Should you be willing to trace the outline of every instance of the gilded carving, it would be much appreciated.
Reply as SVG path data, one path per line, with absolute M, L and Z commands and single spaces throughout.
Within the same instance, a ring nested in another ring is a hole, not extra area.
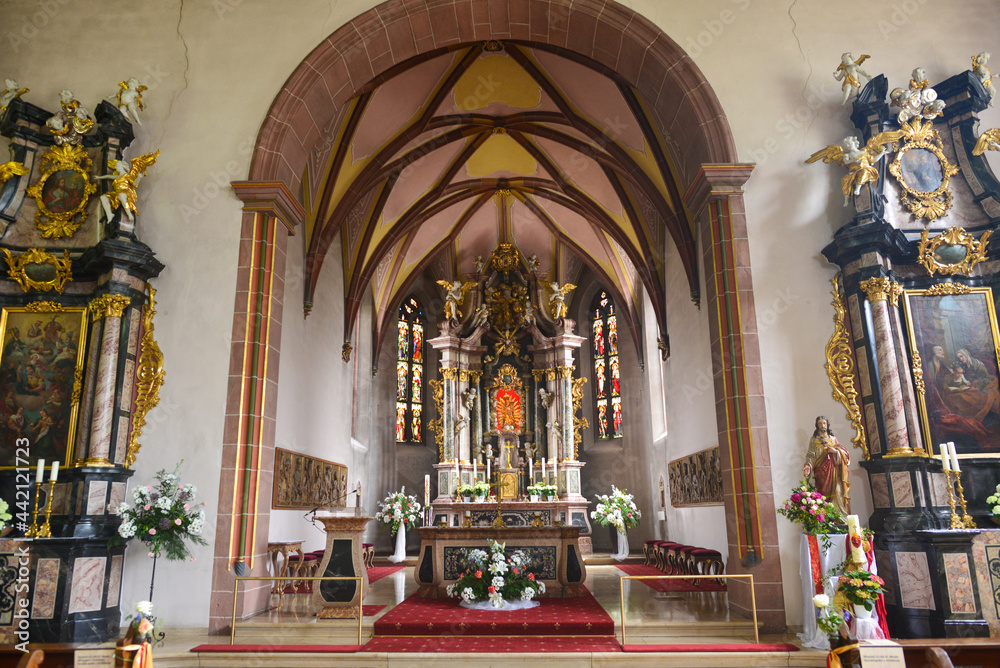
M 490 262 L 495 270 L 501 272 L 507 272 L 512 270 L 518 265 L 518 252 L 512 243 L 502 243 L 493 252 Z
M 61 312 L 65 310 L 61 304 L 50 301 L 35 301 L 37 302 L 32 302 L 26 305 L 25 309 L 29 312 L 41 313 L 56 312 Z
M 919 262 L 924 265 L 930 274 L 952 275 L 958 273 L 969 274 L 975 265 L 988 259 L 986 255 L 986 247 L 992 231 L 985 232 L 978 240 L 960 227 L 953 227 L 931 239 L 927 229 L 923 230 L 918 251 Z
M 927 294 L 937 296 L 952 295 L 969 294 L 972 289 L 968 286 L 960 283 L 946 282 L 933 285 L 927 290 Z
M 467 382 L 469 379 L 469 371 L 466 369 L 460 369 L 458 373 L 458 377 L 459 381 L 463 382 Z
M 573 427 L 574 433 L 574 444 L 573 461 L 578 460 L 578 455 L 579 447 L 582 442 L 582 438 L 581 429 L 585 429 L 589 428 L 590 424 L 588 419 L 584 417 L 577 417 L 576 413 L 581 410 L 583 398 L 583 385 L 589 381 L 587 377 L 573 379 L 572 390 Z
M 342 358 L 343 362 L 347 363 L 350 361 L 353 350 L 353 347 L 350 340 L 345 340 L 342 346 Z
M 478 384 L 482 376 L 483 372 L 481 371 L 470 371 L 469 376 L 473 384 Z
M 443 438 L 444 434 L 442 418 L 443 416 L 443 381 L 438 379 L 431 379 L 427 381 L 431 389 L 431 397 L 438 415 L 438 417 L 428 422 L 428 428 L 434 431 L 435 435 L 435 441 L 439 448 L 439 461 L 444 461 L 443 444 Z
M 81 365 L 74 371 L 74 384 L 71 399 L 71 404 L 76 405 L 79 403 L 82 387 L 82 381 L 83 369 Z
M 69 250 L 65 250 L 62 259 L 39 248 L 33 248 L 15 258 L 8 249 L 4 249 L 9 269 L 8 274 L 11 279 L 17 281 L 25 292 L 32 290 L 47 291 L 54 290 L 59 293 L 63 292 L 66 282 L 70 280 L 72 276 Z
M 833 397 L 844 406 L 856 433 L 852 440 L 855 446 L 862 449 L 865 459 L 869 459 L 862 414 L 857 399 L 858 393 L 855 387 L 855 364 L 854 355 L 846 322 L 846 310 L 842 294 L 841 276 L 839 272 L 832 280 L 834 287 L 832 304 L 835 310 L 834 317 L 835 330 L 826 347 L 826 360 L 825 367 L 833 392 Z
M 960 168 L 948 161 L 943 152 L 940 137 L 931 120 L 922 123 L 919 117 L 902 123 L 903 142 L 888 170 L 896 177 L 902 190 L 901 201 L 916 217 L 933 221 L 944 215 L 952 205 L 953 196 L 949 189 L 949 178 L 958 173 Z
M 458 373 L 458 369 L 451 367 L 440 367 L 440 374 L 443 379 L 452 381 L 456 380 Z
M 902 293 L 902 287 L 891 279 L 886 277 L 873 277 L 860 282 L 860 287 L 866 294 L 870 302 L 877 302 L 889 300 L 893 306 L 898 306 L 898 301 L 899 297 Z
M 90 302 L 89 307 L 95 320 L 107 317 L 121 317 L 125 308 L 129 305 L 131 301 L 129 297 L 123 295 L 109 294 L 105 294 L 96 298 Z
M 141 446 L 138 439 L 146 422 L 145 418 L 149 411 L 158 404 L 160 388 L 164 382 L 163 353 L 154 338 L 155 295 L 157 291 L 149 286 L 149 302 L 143 313 L 143 332 L 136 370 L 136 396 L 133 407 L 130 432 L 125 461 L 126 467 L 132 467 Z
M 575 369 L 575 365 L 565 365 L 563 366 L 559 366 L 558 369 L 561 378 L 565 379 L 567 378 L 571 378 Z
M 41 175 L 36 183 L 26 189 L 26 195 L 35 199 L 38 209 L 35 216 L 35 224 L 41 231 L 44 238 L 72 237 L 86 220 L 88 214 L 86 208 L 90 197 L 98 188 L 91 179 L 92 161 L 83 146 L 67 143 L 60 145 L 53 145 L 40 161 Z M 52 178 L 52 184 L 47 183 Z
M 922 367 L 922 361 L 919 352 L 914 348 L 913 352 L 912 373 L 914 382 L 917 392 L 921 395 L 925 395 L 925 388 L 924 375 Z

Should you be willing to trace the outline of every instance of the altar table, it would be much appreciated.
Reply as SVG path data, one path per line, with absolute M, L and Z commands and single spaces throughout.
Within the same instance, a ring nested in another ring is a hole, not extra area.
M 592 531 L 589 519 L 588 506 L 590 502 L 583 498 L 576 500 L 532 501 L 522 500 L 504 501 L 501 508 L 501 514 L 508 527 L 524 527 L 531 526 L 537 517 L 546 528 L 561 524 L 582 527 L 579 539 L 580 555 L 588 556 L 592 554 Z M 433 517 L 428 520 L 437 527 L 442 524 L 452 527 L 463 527 L 467 520 L 472 527 L 491 526 L 496 516 L 497 506 L 496 502 L 461 502 L 450 499 L 444 500 L 438 498 L 432 505 Z
M 538 579 L 545 583 L 548 595 L 559 597 L 570 597 L 582 595 L 586 573 L 579 542 L 582 526 L 551 526 L 547 527 L 468 527 L 462 528 L 422 527 L 418 529 L 421 541 L 417 565 L 414 570 L 415 578 L 420 587 L 416 595 L 424 597 L 446 596 L 445 587 L 460 578 L 464 566 L 462 551 L 467 548 L 487 548 L 489 539 L 504 543 L 508 551 L 523 550 L 531 563 L 530 567 Z

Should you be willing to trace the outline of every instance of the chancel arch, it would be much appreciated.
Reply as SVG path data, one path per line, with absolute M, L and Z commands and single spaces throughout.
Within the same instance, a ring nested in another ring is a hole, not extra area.
M 550 3 L 536 0 L 528 24 L 502 28 L 461 18 L 451 30 L 410 21 L 402 4 L 384 3 L 339 29 L 307 56 L 276 96 L 258 136 L 247 181 L 233 183 L 244 204 L 243 249 L 286 247 L 290 230 L 305 247 L 303 294 L 288 294 L 280 281 L 268 285 L 290 314 L 301 297 L 306 314 L 335 271 L 343 283 L 343 360 L 371 336 L 371 360 L 386 359 L 384 342 L 395 338 L 400 300 L 437 280 L 468 287 L 471 299 L 455 301 L 454 313 L 440 319 L 440 349 L 433 363 L 460 376 L 481 370 L 460 364 L 466 351 L 443 339 L 468 339 L 492 277 L 478 268 L 504 248 L 514 249 L 516 273 L 540 324 L 517 339 L 510 328 L 462 345 L 511 350 L 518 344 L 536 347 L 543 364 L 512 373 L 555 372 L 562 409 L 571 412 L 584 366 L 571 340 L 583 345 L 590 321 L 566 317 L 587 310 L 571 287 L 585 276 L 596 277 L 615 301 L 621 338 L 627 330 L 640 377 L 650 346 L 641 323 L 651 317 L 660 353 L 669 354 L 665 291 L 684 290 L 709 313 L 721 458 L 726 474 L 730 572 L 750 567 L 761 583 L 781 587 L 778 550 L 762 538 L 775 527 L 767 439 L 741 188 L 752 167 L 739 164 L 726 116 L 702 74 L 680 47 L 651 23 L 621 5 L 585 0 L 566 8 L 562 27 L 533 17 L 549 15 Z M 234 496 L 221 498 L 212 625 L 226 623 L 215 611 L 230 608 L 221 573 L 260 554 L 268 522 Z M 270 472 L 242 454 L 242 443 L 225 443 L 237 465 L 223 471 L 224 485 Z M 553 441 L 557 459 L 576 461 L 573 412 L 564 413 Z M 243 363 L 253 339 L 233 344 L 234 384 L 259 372 Z M 472 443 L 446 441 L 452 425 L 443 416 L 442 462 L 460 460 Z M 236 433 L 252 414 L 233 399 L 227 411 L 227 433 Z M 667 248 L 683 268 L 683 283 L 666 284 Z M 264 345 L 280 352 L 280 311 L 254 311 L 279 326 Z M 614 55 L 592 36 L 606 30 L 621 38 Z M 730 599 L 735 608 L 746 609 L 749 592 L 735 585 Z M 771 610 L 762 617 L 770 629 L 784 626 L 783 610 Z M 237 301 L 236 320 L 249 316 L 255 302 Z M 264 406 L 261 428 L 274 418 L 273 407 Z M 276 353 L 266 376 L 277 384 Z M 258 448 L 274 447 L 263 427 Z M 386 388 L 384 371 L 371 387 Z M 252 591 L 242 605 L 253 609 Z

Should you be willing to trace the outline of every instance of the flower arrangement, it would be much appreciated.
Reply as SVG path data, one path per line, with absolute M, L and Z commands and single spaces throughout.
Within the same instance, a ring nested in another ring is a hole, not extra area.
M 489 601 L 494 608 L 504 608 L 507 601 L 530 601 L 538 594 L 545 594 L 545 584 L 535 579 L 534 573 L 527 571 L 525 567 L 527 559 L 522 551 L 515 551 L 507 556 L 505 552 L 505 544 L 489 539 L 488 552 L 481 549 L 465 550 L 466 567 L 460 579 L 447 587 L 447 595 L 452 598 L 460 598 L 466 603 Z
M 152 638 L 156 638 L 156 617 L 152 614 L 153 604 L 149 601 L 139 601 L 134 608 L 134 614 L 128 618 L 130 621 L 130 628 L 133 632 L 133 638 L 135 642 L 147 642 Z
M 157 557 L 162 553 L 167 559 L 176 560 L 194 559 L 188 550 L 187 541 L 203 545 L 209 544 L 201 537 L 205 522 L 204 503 L 195 504 L 196 487 L 190 484 L 181 485 L 178 480 L 176 467 L 171 474 L 162 469 L 155 475 L 156 485 L 139 486 L 132 489 L 133 505 L 125 503 L 108 508 L 122 519 L 117 535 L 111 539 L 109 547 L 115 547 L 136 537 L 148 547 L 150 557 Z
M 871 611 L 878 596 L 883 590 L 884 582 L 880 577 L 864 570 L 850 570 L 843 573 L 839 580 L 839 590 L 843 592 L 849 601 L 856 605 L 864 607 L 867 611 Z
M 460 496 L 466 496 L 485 497 L 489 495 L 490 487 L 486 482 L 478 480 L 472 485 L 461 485 L 457 488 Z
M 527 487 L 527 493 L 530 495 L 537 495 L 542 497 L 551 496 L 555 496 L 558 492 L 556 485 L 550 485 L 542 483 L 534 484 Z
M 0 498 L 0 530 L 6 529 L 6 522 L 12 518 L 12 516 L 8 511 L 9 507 L 7 502 Z
M 379 505 L 379 510 L 375 516 L 376 522 L 383 528 L 387 525 L 391 525 L 391 535 L 395 535 L 402 524 L 405 529 L 414 528 L 420 524 L 422 508 L 413 495 L 405 495 L 405 488 L 399 492 L 390 493 Z
M 986 502 L 991 512 L 994 519 L 1000 524 L 1000 484 L 998 484 L 995 489 L 995 493 L 987 498 Z
M 633 500 L 633 496 L 625 490 L 619 490 L 612 486 L 612 495 L 598 495 L 596 509 L 591 512 L 591 517 L 601 526 L 613 526 L 619 531 L 624 533 L 626 529 L 638 526 L 641 514 Z
M 831 638 L 838 636 L 841 628 L 845 622 L 845 616 L 844 611 L 831 603 L 829 596 L 822 594 L 818 594 L 813 597 L 813 602 L 817 609 L 817 626 L 826 635 Z
M 800 524 L 806 534 L 825 534 L 838 533 L 836 526 L 845 522 L 844 518 L 834 504 L 816 490 L 810 481 L 802 481 L 798 487 L 793 489 L 790 499 L 777 509 L 779 513 L 794 523 Z

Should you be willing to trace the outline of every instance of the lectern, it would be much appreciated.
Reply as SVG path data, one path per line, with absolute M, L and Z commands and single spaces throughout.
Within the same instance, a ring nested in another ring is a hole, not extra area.
M 374 517 L 351 514 L 332 514 L 328 515 L 317 515 L 316 519 L 322 522 L 327 534 L 326 548 L 317 573 L 318 577 L 362 577 L 360 589 L 357 581 L 318 581 L 313 590 L 312 603 L 318 618 L 353 618 L 360 601 L 362 590 L 366 595 L 370 588 L 363 556 L 363 533 L 367 524 Z M 363 513 L 362 509 L 356 508 L 357 513 Z

